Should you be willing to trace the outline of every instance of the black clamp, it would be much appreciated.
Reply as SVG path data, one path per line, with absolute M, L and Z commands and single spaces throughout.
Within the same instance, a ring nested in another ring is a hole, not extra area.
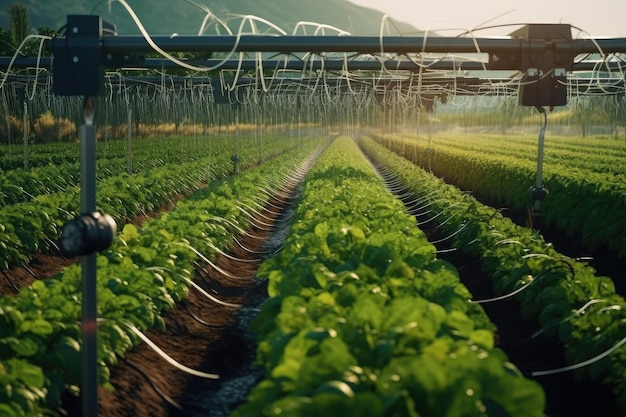
M 67 257 L 83 256 L 102 251 L 108 248 L 112 242 L 117 232 L 117 226 L 114 220 L 110 215 L 97 212 L 85 213 L 67 222 L 62 229 L 60 244 L 61 253 Z
M 531 215 L 536 217 L 541 216 L 541 205 L 542 201 L 546 198 L 549 192 L 544 186 L 539 187 L 533 186 L 529 188 L 529 193 L 531 200 L 533 203 L 531 210 Z
M 118 68 L 142 65 L 145 61 L 145 56 L 132 53 L 118 55 L 104 51 L 103 42 L 104 37 L 117 36 L 117 29 L 115 25 L 101 20 L 101 16 L 91 15 L 68 15 L 64 36 L 55 37 L 50 42 L 54 57 L 53 64 L 53 91 L 56 95 L 65 96 L 97 96 L 104 84 L 104 67 Z
M 238 172 L 238 163 L 240 159 L 240 158 L 237 154 L 233 154 L 230 159 L 233 163 L 233 174 L 239 173 Z
M 58 95 L 65 96 L 92 96 L 97 95 L 104 84 L 104 77 L 101 42 L 104 33 L 101 17 L 94 15 L 68 15 L 65 31 L 65 37 L 56 37 L 51 41 L 54 58 L 53 65 L 53 92 Z
M 571 53 L 573 43 L 570 24 L 529 24 L 511 33 L 510 37 L 520 39 L 520 50 L 508 55 L 491 54 L 488 69 L 505 69 L 516 68 L 524 73 L 519 89 L 519 104 L 526 106 L 545 106 L 550 107 L 567 105 L 567 72 L 573 68 L 575 55 Z

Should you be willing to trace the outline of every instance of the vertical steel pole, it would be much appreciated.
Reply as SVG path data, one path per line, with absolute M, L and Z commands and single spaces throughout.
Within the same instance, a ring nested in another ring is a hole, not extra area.
M 109 138 L 109 100 L 107 96 L 104 101 L 105 105 L 105 112 L 104 131 L 105 154 L 105 159 L 108 152 Z
M 25 170 L 29 170 L 28 149 L 28 105 L 26 99 L 23 102 L 23 166 Z
M 82 416 L 96 417 L 98 413 L 98 397 L 97 336 L 97 305 L 96 282 L 96 254 L 92 253 L 81 257 L 82 279 L 82 327 L 83 349 L 82 356 L 83 364 L 81 396 L 82 400 Z M 96 139 L 94 121 L 94 97 L 86 97 L 84 102 L 85 124 L 80 126 L 81 180 L 81 213 L 91 213 L 96 211 Z
M 537 217 L 541 216 L 541 204 L 546 194 L 546 192 L 543 186 L 543 181 L 542 177 L 543 169 L 544 145 L 545 139 L 545 133 L 547 125 L 547 115 L 545 109 L 541 107 L 536 107 L 543 116 L 543 122 L 539 133 L 538 142 L 537 165 L 535 182 L 535 186 L 531 190 L 531 194 L 533 201 L 531 212 L 532 217 Z
M 127 121 L 127 172 L 130 176 L 133 172 L 132 163 L 132 133 L 131 135 L 132 129 L 132 108 L 128 104 Z
M 543 167 L 544 147 L 545 137 L 546 125 L 547 124 L 543 123 L 540 129 L 538 140 L 538 144 L 537 163 L 535 185 L 537 188 L 541 188 L 543 186 L 542 177 Z M 544 118 L 546 117 L 545 112 L 543 112 Z

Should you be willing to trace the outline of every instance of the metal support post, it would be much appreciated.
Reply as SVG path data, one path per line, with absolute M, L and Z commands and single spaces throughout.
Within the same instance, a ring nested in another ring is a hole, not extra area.
M 97 328 L 96 256 L 96 252 L 92 252 L 81 257 L 82 279 L 82 321 L 83 353 L 82 357 L 83 363 L 83 378 L 81 391 L 82 405 L 82 416 L 98 416 L 98 409 Z M 94 121 L 94 97 L 86 97 L 84 102 L 85 124 L 80 127 L 81 187 L 81 213 L 94 213 L 96 208 L 96 139 Z
M 28 105 L 26 99 L 23 102 L 23 133 L 23 166 L 25 170 L 29 170 L 28 149 L 28 127 L 29 129 L 28 120 Z
M 543 161 L 544 151 L 545 133 L 547 125 L 547 117 L 546 110 L 542 107 L 536 107 L 543 116 L 543 122 L 539 134 L 538 142 L 537 165 L 535 183 L 535 185 L 529 189 L 529 191 L 532 202 L 531 214 L 534 220 L 538 220 L 541 216 L 541 204 L 549 192 L 544 188 L 542 176 L 543 176 Z
M 102 74 L 100 41 L 103 35 L 102 22 L 98 16 L 68 16 L 67 35 L 63 42 L 52 45 L 55 56 L 53 78 L 53 91 L 60 96 L 83 96 L 84 124 L 79 127 L 81 176 L 80 182 L 81 214 L 64 225 L 61 235 L 60 247 L 63 254 L 70 257 L 81 256 L 82 284 L 82 311 L 81 320 L 82 342 L 82 378 L 81 395 L 83 416 L 98 417 L 98 393 L 97 304 L 96 280 L 97 276 L 96 252 L 104 250 L 110 245 L 116 233 L 116 225 L 111 216 L 96 212 L 96 131 L 94 123 L 95 109 L 95 96 L 102 87 Z
M 127 172 L 130 176 L 133 172 L 132 161 L 132 108 L 128 104 L 127 111 L 127 136 L 126 140 L 127 152 Z
M 98 417 L 98 387 L 99 383 L 97 350 L 97 271 L 96 252 L 105 250 L 111 243 L 116 234 L 117 228 L 115 222 L 111 216 L 96 211 L 96 134 L 94 123 L 94 98 L 88 95 L 84 101 L 85 119 L 85 124 L 80 126 L 79 131 L 80 141 L 81 185 L 81 215 L 65 224 L 62 231 L 60 246 L 62 253 L 67 256 L 81 256 L 82 288 L 82 314 L 81 319 L 82 341 L 82 384 L 81 388 L 82 410 L 82 416 Z

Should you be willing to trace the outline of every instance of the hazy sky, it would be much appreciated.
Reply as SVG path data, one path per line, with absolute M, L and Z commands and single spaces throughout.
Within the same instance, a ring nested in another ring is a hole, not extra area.
M 478 26 L 520 23 L 568 23 L 581 28 L 594 37 L 608 36 L 613 37 L 626 37 L 626 0 L 620 0 L 418 0 L 349 0 L 353 3 L 377 9 L 386 13 L 392 18 L 408 22 L 423 30 L 429 29 L 439 31 L 442 36 L 453 36 L 458 33 L 448 32 L 443 29 L 472 29 Z M 493 30 L 478 32 L 475 36 L 506 35 L 512 31 L 506 27 Z

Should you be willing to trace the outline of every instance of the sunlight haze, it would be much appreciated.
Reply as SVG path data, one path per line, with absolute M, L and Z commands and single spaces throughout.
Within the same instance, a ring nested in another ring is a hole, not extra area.
M 542 0 L 502 0 L 498 1 L 488 0 L 475 0 L 471 2 L 458 0 L 428 1 L 404 0 L 349 0 L 355 4 L 377 9 L 386 13 L 392 18 L 409 23 L 421 30 L 434 30 L 445 36 L 453 36 L 462 31 L 486 26 L 533 23 L 568 23 L 583 30 L 593 37 L 626 37 L 626 26 L 623 21 L 626 14 L 626 1 L 618 0 L 598 0 L 590 2 L 579 0 L 564 1 Z M 519 26 L 509 28 L 503 27 L 478 32 L 475 36 L 507 35 Z

